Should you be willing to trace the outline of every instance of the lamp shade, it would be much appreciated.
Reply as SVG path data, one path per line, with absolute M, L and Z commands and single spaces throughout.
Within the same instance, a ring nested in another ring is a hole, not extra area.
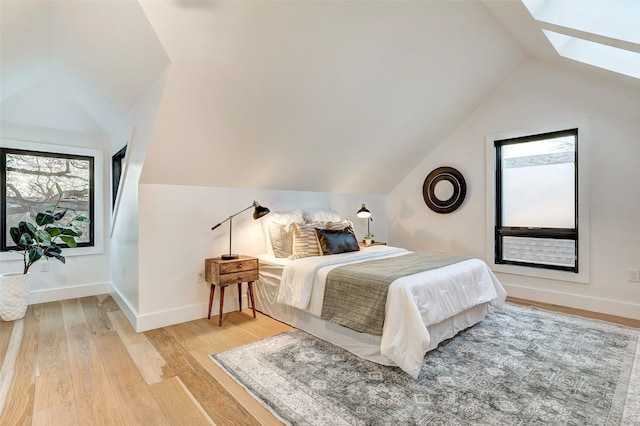
M 260 218 L 268 214 L 271 211 L 266 207 L 262 206 L 256 201 L 254 201 L 254 206 L 253 219 L 255 220 Z
M 361 207 L 358 211 L 357 213 L 357 217 L 362 218 L 367 218 L 371 217 L 371 213 L 366 207 L 364 203 L 363 203 Z

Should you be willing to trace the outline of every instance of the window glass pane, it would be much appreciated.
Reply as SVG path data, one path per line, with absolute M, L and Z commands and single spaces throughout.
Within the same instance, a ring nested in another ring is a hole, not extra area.
M 574 135 L 545 140 L 502 145 L 502 226 L 530 227 L 575 228 L 575 149 L 576 143 Z
M 576 257 L 576 244 L 575 240 L 555 239 L 516 237 L 508 237 L 504 236 L 502 241 L 503 243 L 503 259 L 509 261 L 525 262 L 559 266 L 575 267 Z
M 73 213 L 91 217 L 90 206 L 92 167 L 92 159 L 88 157 L 71 156 L 41 153 L 25 152 L 24 153 L 6 152 L 6 223 L 7 229 L 16 225 L 21 221 L 30 221 L 30 207 L 36 212 L 43 211 L 58 201 L 58 195 L 56 189 L 56 183 L 65 191 L 63 200 L 59 203 L 59 208 L 72 210 L 65 217 L 71 219 Z M 78 243 L 90 243 L 90 224 L 86 222 L 79 224 L 82 231 L 82 237 L 78 239 Z M 14 245 L 7 231 L 5 244 L 9 247 Z

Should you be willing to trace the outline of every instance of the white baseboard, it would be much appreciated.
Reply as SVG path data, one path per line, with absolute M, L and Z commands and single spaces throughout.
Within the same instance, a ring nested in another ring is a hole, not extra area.
M 34 304 L 45 303 L 76 298 L 99 295 L 102 294 L 109 294 L 111 291 L 111 283 L 106 283 L 90 284 L 52 289 L 31 291 L 29 294 L 29 304 Z
M 640 305 L 636 304 L 613 300 L 605 299 L 547 290 L 545 290 L 505 283 L 503 282 L 503 286 L 509 296 L 540 302 L 601 313 L 633 319 L 640 320 Z
M 200 319 L 207 317 L 208 307 L 208 302 L 207 302 L 161 311 L 155 312 L 148 314 L 138 315 L 135 322 L 131 321 L 136 331 L 141 332 L 154 329 Z M 224 313 L 238 311 L 238 301 L 237 297 L 230 297 L 225 298 L 224 309 Z M 212 309 L 211 316 L 217 316 L 219 311 L 218 303 L 215 300 Z M 242 299 L 243 309 L 248 309 L 247 296 L 243 294 Z
M 129 302 L 116 287 L 112 287 L 110 294 L 122 312 L 135 330 L 138 316 L 138 312 L 136 308 L 132 306 Z

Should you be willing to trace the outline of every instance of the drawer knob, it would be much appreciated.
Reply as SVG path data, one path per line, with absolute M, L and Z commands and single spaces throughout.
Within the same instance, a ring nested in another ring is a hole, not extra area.
M 237 264 L 237 268 L 239 269 L 243 267 L 242 266 L 241 264 Z

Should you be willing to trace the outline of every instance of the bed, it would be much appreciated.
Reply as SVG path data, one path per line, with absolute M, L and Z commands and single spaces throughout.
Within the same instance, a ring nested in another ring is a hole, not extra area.
M 254 287 L 256 309 L 272 317 L 330 342 L 364 358 L 380 364 L 397 366 L 416 379 L 426 352 L 435 348 L 442 342 L 483 319 L 490 305 L 502 308 L 506 293 L 497 279 L 483 261 L 471 258 L 456 259 L 452 264 L 396 278 L 388 286 L 384 309 L 384 322 L 380 333 L 361 332 L 323 318 L 327 277 L 349 265 L 369 266 L 379 262 L 395 262 L 408 257 L 412 252 L 402 248 L 380 245 L 327 253 L 323 253 L 322 228 L 330 229 L 331 236 L 354 232 L 349 221 L 340 219 L 332 221 L 313 220 L 296 216 L 296 220 L 307 221 L 306 225 L 273 221 L 265 225 L 268 253 L 260 255 L 260 273 L 258 282 Z M 280 252 L 281 245 L 285 247 L 290 245 L 292 254 L 284 256 L 288 251 Z M 315 250 L 314 242 L 319 246 L 315 254 L 309 255 L 308 249 Z M 303 239 L 300 228 L 306 233 Z

